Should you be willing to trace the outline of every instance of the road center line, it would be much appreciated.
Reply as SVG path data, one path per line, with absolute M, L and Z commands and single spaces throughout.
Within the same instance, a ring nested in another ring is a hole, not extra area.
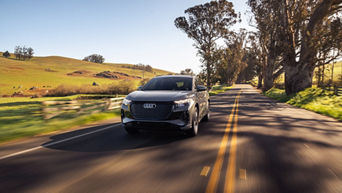
M 71 137 L 54 142 L 53 142 L 39 146 L 32 148 L 21 151 L 14 153 L 10 154 L 0 157 L 0 161 L 1 160 L 12 157 L 23 154 L 34 151 L 40 149 L 42 149 L 44 147 L 48 147 L 65 142 L 75 139 L 92 134 L 96 133 L 109 129 L 118 125 L 120 124 L 114 124 L 97 130 L 86 133 Z
M 241 180 L 246 180 L 247 178 L 247 174 L 246 169 L 240 169 L 239 171 L 239 175 Z
M 200 174 L 200 176 L 207 176 L 210 170 L 210 167 L 208 166 L 204 166 Z
M 237 102 L 234 120 L 233 135 L 231 141 L 228 165 L 226 174 L 224 192 L 227 193 L 233 193 L 234 191 L 235 180 L 236 166 L 236 161 L 237 141 L 237 128 L 238 122 L 239 100 L 240 92 L 237 98 Z
M 225 152 L 228 142 L 229 131 L 230 131 L 234 114 L 235 112 L 235 108 L 237 104 L 238 95 L 235 99 L 235 101 L 230 115 L 229 116 L 228 122 L 227 122 L 224 135 L 221 141 L 219 149 L 215 163 L 206 189 L 206 193 L 216 193 L 217 186 L 219 179 L 222 166 L 224 158 Z

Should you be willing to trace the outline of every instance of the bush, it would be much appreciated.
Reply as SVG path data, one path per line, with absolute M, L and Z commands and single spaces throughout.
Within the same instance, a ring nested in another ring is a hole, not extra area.
M 7 51 L 3 53 L 3 57 L 8 58 L 10 57 L 10 53 Z

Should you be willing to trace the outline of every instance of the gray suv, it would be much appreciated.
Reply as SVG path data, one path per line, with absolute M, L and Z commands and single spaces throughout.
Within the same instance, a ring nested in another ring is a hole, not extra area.
M 198 131 L 198 125 L 201 120 L 208 121 L 210 114 L 209 107 L 210 101 L 206 86 L 196 84 L 196 80 L 194 76 L 172 75 L 168 76 L 160 76 L 152 79 L 138 90 L 131 93 L 124 99 L 121 108 L 121 121 L 126 131 L 130 134 L 137 134 L 141 129 L 148 130 L 181 130 L 191 136 L 197 135 Z

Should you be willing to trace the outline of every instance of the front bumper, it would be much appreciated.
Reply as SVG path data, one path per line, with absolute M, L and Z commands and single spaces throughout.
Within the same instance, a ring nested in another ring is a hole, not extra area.
M 148 130 L 187 130 L 191 128 L 189 112 L 188 111 L 178 112 L 171 112 L 167 119 L 163 120 L 142 119 L 142 118 L 137 119 L 127 110 L 122 109 L 121 112 L 121 121 L 123 125 L 129 127 L 133 127 Z

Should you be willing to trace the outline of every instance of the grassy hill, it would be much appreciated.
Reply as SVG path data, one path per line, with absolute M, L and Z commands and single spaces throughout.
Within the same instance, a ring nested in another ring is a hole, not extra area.
M 108 63 L 98 64 L 75 59 L 57 56 L 39 57 L 33 57 L 32 59 L 24 61 L 16 60 L 12 54 L 10 58 L 6 58 L 2 57 L 2 53 L 0 51 L 0 96 L 5 95 L 9 95 L 19 91 L 26 93 L 33 87 L 46 90 L 55 88 L 60 85 L 68 85 L 75 86 L 90 85 L 94 82 L 100 85 L 109 84 L 124 80 L 130 80 L 136 83 L 140 82 L 143 76 L 146 78 L 151 78 L 155 76 L 172 73 L 167 71 L 157 69 L 153 69 L 153 72 L 148 72 L 136 69 L 132 69 L 133 65 L 129 64 L 120 64 Z M 111 78 L 97 77 L 94 75 L 105 71 L 109 71 L 117 75 L 117 78 Z

